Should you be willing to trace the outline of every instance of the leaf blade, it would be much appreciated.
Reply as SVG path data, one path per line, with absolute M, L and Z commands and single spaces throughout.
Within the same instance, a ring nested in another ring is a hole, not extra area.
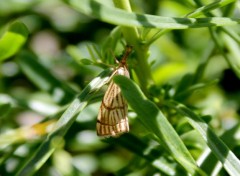
M 185 116 L 186 116 L 189 122 L 201 135 L 211 149 L 212 151 L 218 159 L 220 161 L 221 161 L 224 167 L 229 174 L 233 176 L 236 175 L 240 175 L 240 162 L 231 150 L 226 146 L 222 140 L 218 138 L 214 132 L 208 127 L 206 123 L 195 114 L 189 109 L 183 105 L 173 101 L 170 101 L 168 104 L 169 106 L 174 108 L 175 109 L 180 113 Z
M 109 74 L 110 70 L 105 70 L 97 77 L 90 82 L 76 99 L 74 99 L 70 105 L 57 122 L 55 126 L 53 131 L 50 133 L 37 150 L 32 157 L 29 158 L 29 159 L 22 168 L 21 167 L 17 174 L 19 176 L 29 175 L 33 175 L 46 161 L 52 154 L 55 150 L 57 146 L 58 142 L 53 145 L 52 146 L 52 141 L 57 138 L 62 138 L 66 133 L 75 120 L 77 116 L 78 112 L 79 113 L 85 108 L 89 101 L 97 90 L 103 86 L 107 82 L 109 78 Z
M 7 59 L 17 53 L 27 40 L 28 32 L 27 28 L 22 22 L 16 21 L 10 25 L 8 30 L 9 31 L 5 32 L 0 41 L 0 61 Z
M 145 98 L 139 87 L 130 80 L 124 77 L 118 75 L 114 77 L 115 83 L 119 85 L 121 89 L 122 93 L 132 108 L 138 115 L 140 122 L 145 126 L 147 130 L 153 133 L 158 137 L 159 141 L 172 155 L 176 161 L 190 173 L 194 175 L 207 175 L 200 170 L 202 169 L 197 168 L 196 163 L 178 135 L 161 111 L 157 108 L 155 104 Z
M 180 29 L 195 28 L 202 27 L 221 26 L 239 24 L 240 20 L 239 19 L 219 17 L 195 18 L 175 18 L 150 15 L 139 14 L 127 12 L 119 9 L 106 6 L 96 1 L 90 0 L 81 0 L 81 4 L 79 0 L 68 0 L 67 2 L 74 8 L 78 11 L 86 15 L 94 17 L 103 21 L 113 24 L 122 26 L 137 27 L 143 27 L 163 29 Z

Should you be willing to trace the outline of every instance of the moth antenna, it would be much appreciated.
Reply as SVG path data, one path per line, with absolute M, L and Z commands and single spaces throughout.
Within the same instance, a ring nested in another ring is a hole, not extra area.
M 121 65 L 126 65 L 126 61 L 131 52 L 132 52 L 133 46 L 128 45 L 127 44 L 126 49 L 121 61 L 120 60 Z

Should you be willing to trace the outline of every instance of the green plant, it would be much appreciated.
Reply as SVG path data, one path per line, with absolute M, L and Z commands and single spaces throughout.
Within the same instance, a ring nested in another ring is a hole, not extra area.
M 192 1 L 136 1 L 116 0 L 103 2 L 92 0 L 39 1 L 20 4 L 15 0 L 0 3 L 0 7 L 9 7 L 1 11 L 2 21 L 0 44 L 0 76 L 1 80 L 0 85 L 0 124 L 1 128 L 0 141 L 0 174 L 25 175 L 52 175 L 56 173 L 63 175 L 104 175 L 111 173 L 118 175 L 152 175 L 156 174 L 169 175 L 240 175 L 239 146 L 239 89 L 237 85 L 229 86 L 228 78 L 233 80 L 229 83 L 239 82 L 239 46 L 240 42 L 239 31 L 239 2 L 235 0 L 203 1 L 196 0 Z M 121 55 L 127 44 L 133 46 L 134 51 L 128 59 L 131 79 L 114 75 L 113 80 L 120 88 L 129 105 L 130 132 L 117 138 L 98 138 L 95 134 L 96 117 L 103 94 L 102 88 L 108 83 L 115 64 L 114 55 Z M 40 120 L 33 125 L 21 126 L 26 118 L 33 118 L 40 115 Z M 11 22 L 13 16 L 18 16 L 18 21 Z M 224 69 L 226 75 L 230 71 L 230 77 L 224 78 Z

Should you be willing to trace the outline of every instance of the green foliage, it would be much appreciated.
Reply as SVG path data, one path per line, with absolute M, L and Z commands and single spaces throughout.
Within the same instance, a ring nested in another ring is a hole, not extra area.
M 0 175 L 63 175 L 67 176 L 74 175 L 157 175 L 240 175 L 239 147 L 240 91 L 239 53 L 240 49 L 240 19 L 239 2 L 235 0 L 203 1 L 199 0 L 189 1 L 134 1 L 122 0 L 105 1 L 89 0 L 74 0 L 38 1 L 21 3 L 12 0 L 0 3 L 0 139 Z M 117 137 L 101 138 L 96 135 L 96 119 L 105 86 L 112 80 L 121 88 L 122 94 L 128 103 L 129 113 L 130 133 Z M 126 45 L 133 45 L 133 51 L 127 61 L 131 79 L 121 76 L 110 76 L 116 65 L 116 58 L 121 57 Z
M 46 68 L 38 62 L 36 57 L 32 54 L 25 52 L 21 52 L 23 53 L 20 53 L 17 59 L 18 64 L 21 69 L 22 69 L 24 73 L 31 81 L 33 83 L 39 88 L 45 91 L 50 93 L 52 96 L 53 100 L 60 104 L 64 104 L 72 100 L 75 95 L 75 91 L 70 87 L 65 84 L 64 84 L 50 73 L 49 73 L 47 68 Z
M 13 22 L 15 23 L 11 24 L 9 28 L 2 37 L 0 41 L 0 61 L 8 58 L 14 55 L 22 46 L 26 42 L 28 33 L 26 26 L 23 23 L 19 22 Z

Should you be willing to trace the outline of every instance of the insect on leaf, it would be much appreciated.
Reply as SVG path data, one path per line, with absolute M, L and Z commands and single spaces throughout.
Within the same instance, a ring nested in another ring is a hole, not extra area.
M 128 109 L 127 103 L 121 93 L 121 90 L 118 85 L 116 85 L 112 80 L 103 98 L 102 102 L 97 119 L 97 135 L 100 136 L 106 137 L 111 136 L 115 137 L 120 135 L 129 131 L 129 127 L 127 115 Z M 123 75 L 129 78 L 129 73 L 127 67 L 126 60 L 132 50 L 132 47 L 128 46 L 127 45 L 126 51 L 124 55 L 119 63 L 119 66 L 116 68 L 111 77 L 115 75 Z

